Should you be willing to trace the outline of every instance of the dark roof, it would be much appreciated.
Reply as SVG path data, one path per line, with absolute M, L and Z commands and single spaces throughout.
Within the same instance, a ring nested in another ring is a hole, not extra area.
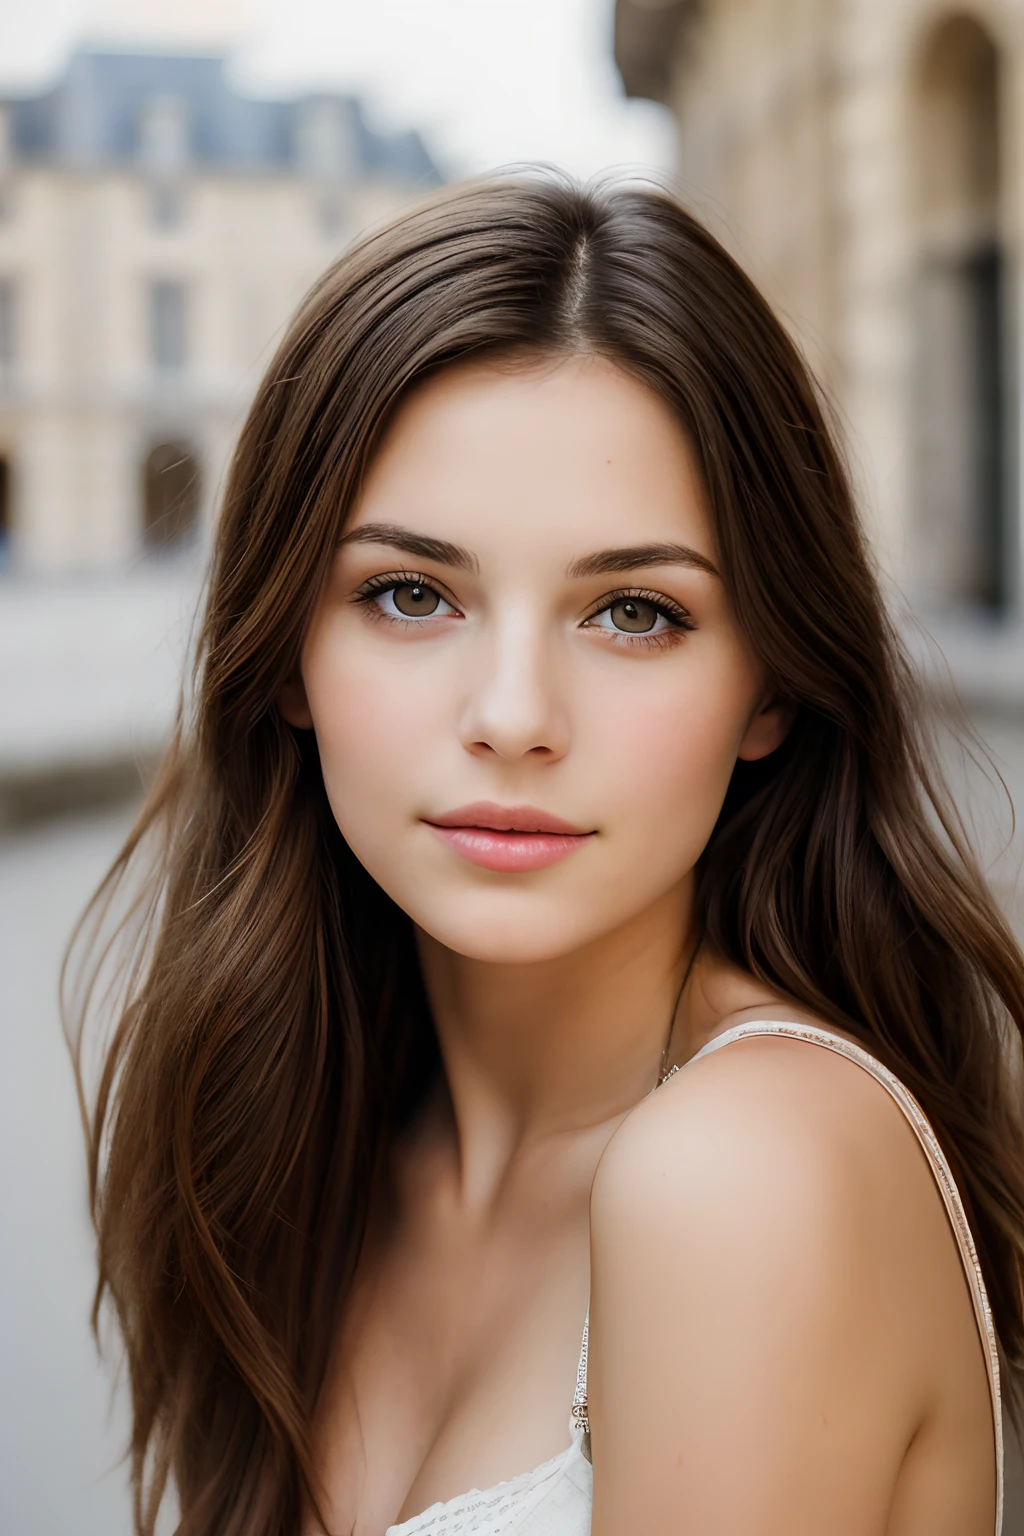
M 10 113 L 10 150 L 17 161 L 85 167 L 138 163 L 142 150 L 142 125 L 147 105 L 168 98 L 179 104 L 184 115 L 188 162 L 191 166 L 256 171 L 300 169 L 301 117 L 312 107 L 331 102 L 342 115 L 354 173 L 381 172 L 424 186 L 436 185 L 443 179 L 417 131 L 384 136 L 366 126 L 359 101 L 351 96 L 323 94 L 284 100 L 250 98 L 237 93 L 226 80 L 226 57 L 105 51 L 84 48 L 73 52 L 63 74 L 50 90 L 32 97 L 5 97 Z

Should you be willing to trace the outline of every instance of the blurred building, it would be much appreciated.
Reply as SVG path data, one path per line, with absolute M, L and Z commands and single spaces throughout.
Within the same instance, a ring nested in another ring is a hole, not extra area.
M 1020 630 L 1024 584 L 1019 429 L 1022 350 L 1020 189 L 1024 184 L 1024 6 L 1017 0 L 839 0 L 617 0 L 615 54 L 628 93 L 666 103 L 678 120 L 682 192 L 761 285 L 799 340 L 845 418 L 853 465 L 883 566 L 940 638 L 966 691 L 1024 705 L 1024 652 Z
M 369 130 L 354 99 L 324 93 L 289 101 L 248 99 L 230 88 L 223 58 L 78 50 L 61 78 L 45 95 L 0 101 L 0 546 L 11 569 L 118 568 L 145 550 L 187 545 L 210 514 L 228 453 L 255 378 L 296 302 L 350 235 L 441 179 L 416 132 L 386 138 Z

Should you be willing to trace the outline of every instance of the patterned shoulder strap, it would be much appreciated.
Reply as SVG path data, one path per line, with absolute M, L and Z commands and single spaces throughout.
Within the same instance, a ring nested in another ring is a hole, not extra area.
M 584 1449 L 589 1458 L 589 1438 L 590 1430 L 588 1414 L 587 1373 L 589 1330 L 589 1305 L 588 1307 L 583 1330 L 572 1409 L 572 1428 L 582 1430 L 584 1438 Z
M 986 1360 L 994 1429 L 997 1495 L 995 1536 L 1001 1536 L 1004 1492 L 1004 1454 L 1001 1405 L 999 1353 L 990 1305 L 976 1248 L 957 1186 L 946 1158 L 930 1124 L 917 1100 L 893 1073 L 861 1046 L 819 1027 L 797 1022 L 755 1021 L 741 1023 L 709 1041 L 686 1065 L 743 1037 L 776 1035 L 806 1041 L 840 1054 L 867 1072 L 886 1090 L 909 1122 L 925 1155 L 942 1198 L 957 1243 Z

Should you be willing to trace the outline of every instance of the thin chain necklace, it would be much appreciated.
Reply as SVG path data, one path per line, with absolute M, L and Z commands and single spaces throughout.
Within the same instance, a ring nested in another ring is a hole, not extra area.
M 668 1068 L 667 1063 L 674 1028 L 681 999 L 700 948 L 700 940 L 698 940 L 686 965 L 670 1016 L 666 1038 L 660 1060 L 658 1075 L 655 1087 L 660 1087 L 680 1069 L 680 1063 Z
M 590 1426 L 588 1412 L 588 1398 L 587 1375 L 589 1340 L 589 1304 L 588 1306 L 583 1333 L 572 1412 L 573 1424 L 583 1431 L 582 1440 L 583 1455 L 590 1461 Z M 652 1092 L 669 1080 L 680 1068 L 679 1064 L 667 1068 L 667 1061 L 678 1008 L 700 947 L 699 939 L 688 961 L 678 990 L 670 1018 L 666 1040 L 660 1059 L 658 1076 Z

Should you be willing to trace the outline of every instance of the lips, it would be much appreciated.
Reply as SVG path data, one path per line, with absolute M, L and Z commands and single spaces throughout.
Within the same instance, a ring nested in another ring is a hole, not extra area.
M 492 802 L 477 802 L 434 817 L 424 818 L 424 822 L 441 841 L 470 863 L 498 872 L 524 872 L 546 868 L 568 857 L 595 835 L 549 813 L 530 806 L 505 807 Z

